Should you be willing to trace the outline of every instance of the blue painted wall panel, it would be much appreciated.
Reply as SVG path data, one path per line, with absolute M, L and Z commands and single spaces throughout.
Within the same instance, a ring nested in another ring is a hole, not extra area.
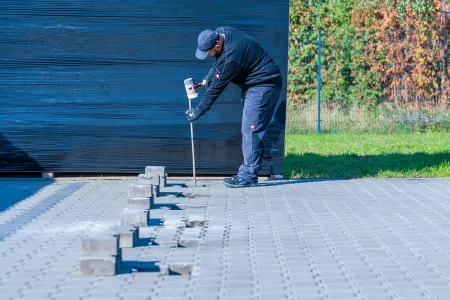
M 283 165 L 288 35 L 288 0 L 275 0 L 263 1 L 159 1 L 104 1 L 13 1 L 0 1 L 0 171 L 108 172 L 121 173 L 141 172 L 146 165 L 166 165 L 170 173 L 186 174 L 191 172 L 190 129 L 184 113 L 189 105 L 182 80 L 191 76 L 199 81 L 206 75 L 213 62 L 212 58 L 202 61 L 197 60 L 194 54 L 198 35 L 201 30 L 221 26 L 233 26 L 250 34 L 268 51 L 283 72 L 284 87 L 276 117 L 268 134 L 265 158 L 261 174 L 282 174 Z M 242 161 L 240 125 L 242 110 L 239 88 L 231 84 L 206 115 L 194 124 L 198 174 L 234 174 Z

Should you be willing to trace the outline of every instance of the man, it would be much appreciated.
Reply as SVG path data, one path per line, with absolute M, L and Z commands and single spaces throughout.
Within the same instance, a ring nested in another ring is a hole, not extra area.
M 225 88 L 232 82 L 242 89 L 241 97 L 244 105 L 241 129 L 242 133 L 242 148 L 244 160 L 238 171 L 237 175 L 224 179 L 224 184 L 229 187 L 244 187 L 258 185 L 258 173 L 261 167 L 263 156 L 265 135 L 273 115 L 281 92 L 282 84 L 281 72 L 272 59 L 252 37 L 232 27 L 219 27 L 215 31 L 207 29 L 200 33 L 198 39 L 198 46 L 195 54 L 198 59 L 203 60 L 208 56 L 215 57 L 215 63 L 202 83 L 197 84 L 196 88 L 207 88 L 206 92 L 198 105 L 186 112 L 189 121 L 194 121 L 207 112 Z

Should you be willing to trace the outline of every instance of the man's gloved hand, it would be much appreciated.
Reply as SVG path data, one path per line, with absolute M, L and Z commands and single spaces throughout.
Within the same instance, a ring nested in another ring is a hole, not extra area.
M 192 122 L 193 121 L 197 120 L 201 115 L 201 114 L 200 110 L 196 107 L 196 108 L 191 109 L 187 111 L 186 110 L 187 119 Z
M 207 86 L 207 81 L 205 80 L 203 80 L 202 83 L 199 83 L 195 85 L 195 88 L 198 89 L 203 88 Z

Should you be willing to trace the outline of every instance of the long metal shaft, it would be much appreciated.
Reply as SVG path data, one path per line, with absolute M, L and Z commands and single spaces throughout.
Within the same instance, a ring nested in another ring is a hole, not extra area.
M 190 122 L 191 138 L 192 151 L 193 169 L 193 175 L 194 187 L 196 187 L 196 175 L 195 158 L 195 152 L 194 141 L 193 124 L 194 123 Z M 191 99 L 189 99 L 189 109 L 191 109 Z

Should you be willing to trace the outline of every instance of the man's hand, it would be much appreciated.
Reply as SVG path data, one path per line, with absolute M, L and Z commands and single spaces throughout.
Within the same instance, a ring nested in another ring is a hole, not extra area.
M 206 87 L 207 83 L 207 81 L 205 80 L 203 80 L 202 83 L 199 83 L 195 85 L 195 88 L 198 89 Z
M 193 121 L 197 120 L 201 115 L 200 110 L 199 112 L 198 108 L 194 108 L 187 111 L 186 110 L 187 119 L 192 122 Z

